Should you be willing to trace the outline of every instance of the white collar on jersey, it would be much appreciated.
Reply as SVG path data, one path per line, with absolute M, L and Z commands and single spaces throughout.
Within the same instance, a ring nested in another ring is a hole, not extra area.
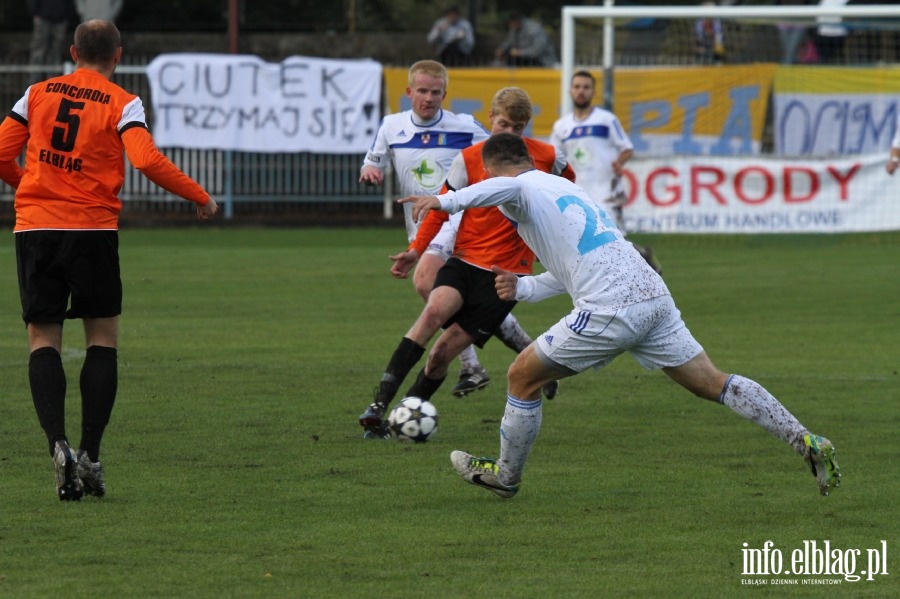
M 411 119 L 414 125 L 421 127 L 426 127 L 431 126 L 435 124 L 441 120 L 443 116 L 443 109 L 439 109 L 438 113 L 437 113 L 435 118 L 430 121 L 426 122 L 421 122 L 417 115 L 414 111 L 410 111 Z

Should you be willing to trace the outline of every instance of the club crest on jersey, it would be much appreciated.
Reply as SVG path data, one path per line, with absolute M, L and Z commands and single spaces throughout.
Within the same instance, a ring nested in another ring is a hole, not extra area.
M 430 133 L 423 133 L 421 136 L 421 140 L 423 145 L 427 145 L 430 143 L 430 139 L 431 139 Z

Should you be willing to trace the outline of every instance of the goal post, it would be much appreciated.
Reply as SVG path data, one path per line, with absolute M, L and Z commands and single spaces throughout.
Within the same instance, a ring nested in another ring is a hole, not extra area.
M 807 233 L 900 230 L 900 210 L 896 202 L 898 178 L 887 175 L 889 150 L 900 134 L 900 3 L 836 6 L 617 6 L 610 0 L 602 6 L 565 6 L 562 11 L 559 105 L 561 114 L 571 114 L 570 84 L 574 72 L 584 69 L 600 77 L 594 102 L 613 110 L 633 143 L 636 154 L 623 173 L 627 199 L 624 217 L 629 232 L 726 233 Z

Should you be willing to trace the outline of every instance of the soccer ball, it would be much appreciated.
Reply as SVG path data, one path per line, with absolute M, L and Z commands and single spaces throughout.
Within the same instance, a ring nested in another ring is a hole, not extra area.
M 389 413 L 388 426 L 391 436 L 402 441 L 411 441 L 417 443 L 426 442 L 438 429 L 438 415 L 436 407 L 429 401 L 416 397 L 406 397 Z

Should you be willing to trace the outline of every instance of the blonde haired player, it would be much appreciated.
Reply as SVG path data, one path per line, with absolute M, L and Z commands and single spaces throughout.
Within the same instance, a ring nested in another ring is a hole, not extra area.
M 461 150 L 487 138 L 489 134 L 471 115 L 454 113 L 443 108 L 443 102 L 446 97 L 449 74 L 444 65 L 434 60 L 423 60 L 415 63 L 409 69 L 406 96 L 411 102 L 411 109 L 385 116 L 365 157 L 360 172 L 360 182 L 372 185 L 382 185 L 388 164 L 392 164 L 398 178 L 401 195 L 438 193 L 444 184 L 452 161 Z M 434 284 L 436 274 L 453 252 L 458 222 L 457 218 L 446 224 L 432 241 L 420 260 L 413 277 L 413 282 L 418 295 L 426 302 Z M 483 370 L 474 348 L 470 347 L 460 354 L 461 378 L 471 371 Z M 415 237 L 418 225 L 412 219 L 408 208 L 403 208 L 408 241 Z

